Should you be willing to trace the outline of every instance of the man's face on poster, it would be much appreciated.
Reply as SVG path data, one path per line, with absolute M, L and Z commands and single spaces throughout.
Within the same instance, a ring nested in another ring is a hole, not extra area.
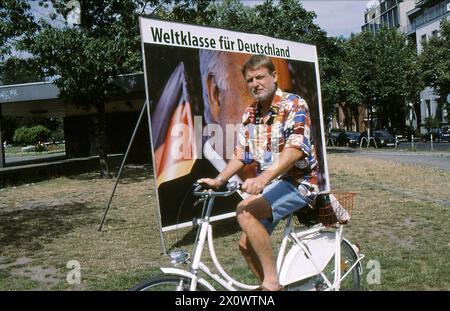
M 242 64 L 246 62 L 251 55 L 235 53 L 224 53 L 220 59 L 225 72 L 221 74 L 226 77 L 226 81 L 225 85 L 219 85 L 218 78 L 214 74 L 210 74 L 207 79 L 207 85 L 210 111 L 213 121 L 217 124 L 209 125 L 209 136 L 213 136 L 214 139 L 209 141 L 214 145 L 215 151 L 224 159 L 231 159 L 237 140 L 237 132 L 239 125 L 242 121 L 242 116 L 246 107 L 256 100 L 249 94 L 244 77 L 242 76 L 241 69 Z
M 213 119 L 225 129 L 226 125 L 241 123 L 242 115 L 246 107 L 251 104 L 254 100 L 247 91 L 245 80 L 240 71 L 242 64 L 250 57 L 249 55 L 234 53 L 226 53 L 222 59 L 227 78 L 227 88 L 219 88 L 218 85 L 211 82 L 208 87 L 209 89 L 210 107 Z

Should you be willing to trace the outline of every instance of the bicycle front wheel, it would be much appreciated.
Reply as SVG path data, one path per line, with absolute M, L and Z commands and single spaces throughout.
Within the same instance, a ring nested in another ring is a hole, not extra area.
M 189 291 L 191 279 L 186 277 L 175 275 L 162 275 L 157 277 L 149 278 L 145 279 L 140 282 L 131 288 L 130 291 Z M 208 291 L 208 289 L 201 284 L 197 282 L 197 291 Z

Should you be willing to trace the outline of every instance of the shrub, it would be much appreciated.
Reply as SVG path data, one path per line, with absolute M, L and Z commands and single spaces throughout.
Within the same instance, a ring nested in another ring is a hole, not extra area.
M 29 128 L 27 127 L 21 127 L 17 129 L 14 134 L 13 141 L 14 139 L 15 144 L 22 145 L 35 145 L 39 143 L 39 142 L 43 142 L 49 139 L 51 135 L 51 131 L 45 127 L 41 125 L 37 125 Z
M 53 143 L 60 142 L 64 141 L 64 132 L 61 130 L 56 130 L 58 131 L 54 131 L 51 136 Z

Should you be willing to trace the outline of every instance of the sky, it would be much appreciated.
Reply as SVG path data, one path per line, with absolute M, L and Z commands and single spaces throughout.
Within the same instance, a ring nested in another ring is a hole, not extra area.
M 327 35 L 335 37 L 341 36 L 348 38 L 353 33 L 358 33 L 361 31 L 361 27 L 364 23 L 364 13 L 366 6 L 369 1 L 365 0 L 300 0 L 304 8 L 309 11 L 315 11 L 317 17 L 314 22 L 327 32 Z
M 359 33 L 364 22 L 364 11 L 369 0 L 300 0 L 305 9 L 314 11 L 318 15 L 314 22 L 327 32 L 328 36 L 341 36 L 348 38 L 351 33 Z M 32 9 L 37 17 L 44 17 L 48 11 L 38 6 L 38 1 L 31 1 Z M 244 3 L 252 5 L 261 3 L 261 0 L 240 0 Z
M 319 25 L 322 29 L 326 31 L 328 36 L 337 37 L 341 36 L 348 38 L 353 33 L 359 33 L 364 23 L 364 11 L 369 0 L 299 0 L 306 10 L 315 12 L 317 16 L 314 22 Z M 261 4 L 264 0 L 241 0 L 244 4 L 252 6 L 253 5 Z

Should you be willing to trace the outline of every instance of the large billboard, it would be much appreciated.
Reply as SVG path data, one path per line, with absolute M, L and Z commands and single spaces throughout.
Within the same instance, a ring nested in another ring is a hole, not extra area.
M 254 101 L 249 94 L 240 67 L 254 54 L 264 54 L 271 57 L 278 75 L 278 87 L 282 90 L 300 95 L 308 103 L 311 120 L 311 137 L 316 150 L 319 166 L 319 187 L 321 191 L 329 189 L 329 183 L 324 136 L 317 53 L 315 46 L 258 35 L 145 18 L 140 18 L 140 25 L 146 85 L 146 94 L 150 109 L 151 141 L 155 182 L 162 229 L 166 231 L 191 225 L 193 219 L 200 217 L 201 206 L 193 207 L 192 184 L 198 179 L 204 177 L 214 178 L 225 166 L 227 161 L 232 158 L 244 109 Z M 237 204 L 246 194 L 240 193 L 233 196 L 216 200 L 212 220 L 232 217 Z M 255 174 L 255 168 L 248 164 L 232 179 L 240 181 Z

